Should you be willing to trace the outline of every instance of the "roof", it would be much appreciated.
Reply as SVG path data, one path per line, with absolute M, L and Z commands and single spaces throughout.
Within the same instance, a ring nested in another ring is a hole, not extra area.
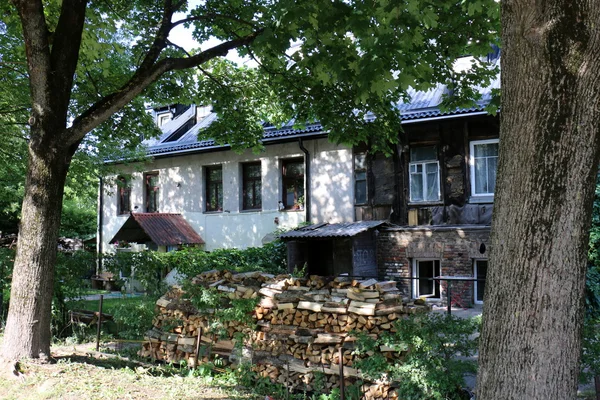
M 185 244 L 204 244 L 205 242 L 200 236 L 188 223 L 181 214 L 169 213 L 131 213 L 127 220 L 111 240 L 110 243 L 122 241 L 141 243 L 151 241 L 160 246 L 169 246 Z
M 217 120 L 217 114 L 211 111 L 209 107 L 192 107 L 160 128 L 163 132 L 159 138 L 145 141 L 147 147 L 147 154 L 153 156 L 167 156 L 178 154 L 192 153 L 214 149 L 223 149 L 229 147 L 216 144 L 214 140 L 198 140 L 198 132 Z M 396 107 L 400 111 L 402 124 L 424 121 L 430 119 L 439 119 L 480 115 L 485 114 L 485 109 L 492 99 L 492 91 L 500 87 L 500 74 L 486 87 L 475 87 L 480 96 L 478 102 L 472 107 L 441 111 L 440 107 L 444 94 L 449 94 L 449 88 L 444 84 L 437 84 L 431 89 L 426 91 L 408 90 L 409 100 L 397 102 Z M 295 139 L 308 136 L 313 137 L 325 136 L 327 132 L 319 122 L 311 123 L 302 128 L 295 128 L 297 121 L 292 119 L 279 128 L 269 126 L 265 128 L 263 141 L 267 143 Z M 467 57 L 458 60 L 454 68 L 458 70 L 467 68 L 472 59 Z M 172 140 L 175 132 L 186 127 L 186 123 L 194 123 L 191 128 L 176 139 Z M 491 67 L 499 67 L 500 57 L 491 60 Z M 196 109 L 200 112 L 203 118 L 196 118 Z M 372 120 L 376 117 L 372 114 L 367 116 L 367 120 Z
M 306 226 L 295 230 L 290 231 L 280 235 L 280 239 L 297 239 L 301 238 L 305 239 L 316 238 L 327 238 L 348 237 L 352 237 L 383 225 L 387 225 L 388 221 L 362 221 L 347 223 L 342 223 L 330 224 L 324 223 Z

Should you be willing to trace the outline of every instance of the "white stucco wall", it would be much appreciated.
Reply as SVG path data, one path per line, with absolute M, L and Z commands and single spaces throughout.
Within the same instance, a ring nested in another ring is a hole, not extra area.
M 305 221 L 305 211 L 278 211 L 278 203 L 282 197 L 281 160 L 305 156 L 296 142 L 270 145 L 258 156 L 250 151 L 240 154 L 230 151 L 221 151 L 159 159 L 140 165 L 122 167 L 123 173 L 132 174 L 131 205 L 134 212 L 144 212 L 144 189 L 143 172 L 157 171 L 159 184 L 159 212 L 181 213 L 206 242 L 205 250 L 221 248 L 240 248 L 260 246 L 263 237 L 279 228 L 294 227 Z M 304 144 L 311 156 L 311 206 L 312 222 L 350 222 L 354 220 L 352 154 L 351 148 L 332 144 L 325 139 L 305 140 Z M 241 163 L 261 160 L 262 170 L 262 211 L 243 211 L 241 203 L 242 182 L 241 175 Z M 221 164 L 223 169 L 223 213 L 204 213 L 205 183 L 203 167 Z M 127 219 L 128 215 L 117 215 L 117 191 L 115 187 L 106 187 L 104 192 L 103 223 L 103 249 L 110 249 L 108 243 Z

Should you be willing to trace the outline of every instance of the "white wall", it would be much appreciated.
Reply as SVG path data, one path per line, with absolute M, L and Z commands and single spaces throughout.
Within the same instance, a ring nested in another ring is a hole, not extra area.
M 206 242 L 205 249 L 228 248 L 240 248 L 260 246 L 263 237 L 277 229 L 294 227 L 305 221 L 305 211 L 278 211 L 278 203 L 282 198 L 281 159 L 304 156 L 297 142 L 266 146 L 262 154 L 256 155 L 249 151 L 239 155 L 232 151 L 221 151 L 158 159 L 143 165 L 123 166 L 123 173 L 132 174 L 131 207 L 136 212 L 144 212 L 144 195 L 143 172 L 159 171 L 159 212 L 181 213 Z M 303 142 L 311 156 L 311 206 L 312 222 L 352 222 L 354 217 L 352 155 L 351 149 L 330 143 L 325 138 Z M 241 211 L 241 163 L 258 160 L 262 163 L 262 211 Z M 203 166 L 220 165 L 223 169 L 223 213 L 204 213 L 205 186 Z M 129 216 L 117 216 L 117 191 L 115 187 L 106 187 L 104 193 L 103 249 L 110 249 L 109 242 Z

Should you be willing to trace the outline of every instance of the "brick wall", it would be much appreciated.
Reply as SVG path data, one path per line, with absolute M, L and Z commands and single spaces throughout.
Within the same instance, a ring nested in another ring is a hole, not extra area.
M 430 227 L 398 228 L 382 229 L 379 234 L 377 246 L 378 271 L 381 278 L 398 280 L 402 278 L 411 278 L 413 269 L 413 260 L 422 259 L 433 259 L 440 260 L 440 274 L 444 276 L 450 276 L 473 277 L 473 263 L 475 259 L 484 260 L 488 258 L 490 248 L 489 243 L 489 227 L 475 226 L 432 226 Z M 451 292 L 454 300 L 462 300 L 463 305 L 467 306 L 473 303 L 473 282 L 453 282 Z M 411 296 L 411 280 L 402 280 L 399 285 L 406 296 Z M 446 283 L 442 283 L 441 301 L 444 305 L 446 301 Z M 482 242 L 485 246 L 485 251 L 480 253 Z

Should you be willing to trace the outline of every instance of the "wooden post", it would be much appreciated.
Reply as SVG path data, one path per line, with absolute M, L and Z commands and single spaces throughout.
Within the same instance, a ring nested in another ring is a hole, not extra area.
M 340 385 L 340 400 L 345 400 L 345 389 L 344 380 L 343 359 L 343 348 L 341 345 L 339 348 L 339 365 Z
M 595 387 L 596 396 L 596 400 L 600 400 L 600 375 L 599 377 L 598 375 L 594 377 Z
M 103 303 L 103 295 L 100 295 L 99 304 L 99 312 L 97 324 L 97 328 L 96 347 L 96 351 L 99 351 L 99 347 L 101 330 L 102 321 Z

